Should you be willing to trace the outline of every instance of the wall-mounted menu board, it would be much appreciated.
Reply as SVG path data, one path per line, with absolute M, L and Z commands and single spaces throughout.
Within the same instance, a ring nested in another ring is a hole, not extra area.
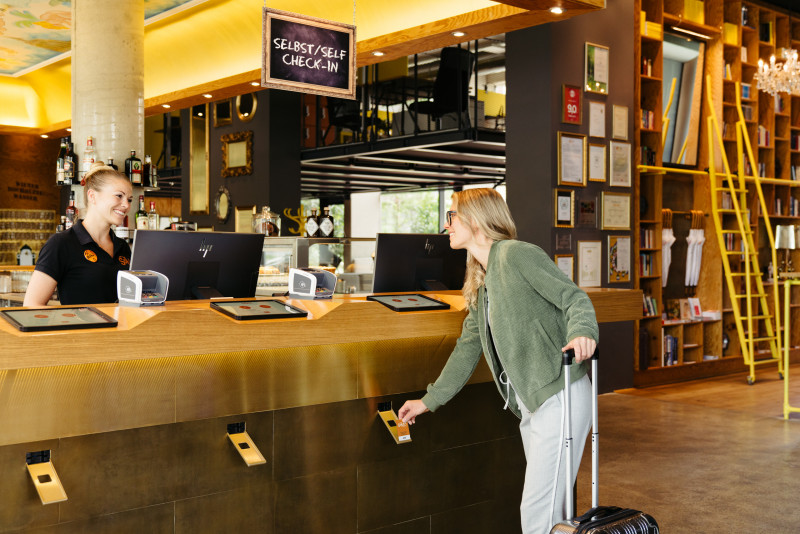
M 261 85 L 266 87 L 334 97 L 355 99 L 355 26 L 264 7 L 263 13 L 262 76 Z

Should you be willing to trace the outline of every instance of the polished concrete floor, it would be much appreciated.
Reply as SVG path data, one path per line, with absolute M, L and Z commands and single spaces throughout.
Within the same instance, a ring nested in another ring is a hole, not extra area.
M 663 533 L 800 533 L 800 414 L 795 414 L 788 420 L 783 420 L 783 383 L 774 371 L 759 372 L 755 386 L 746 385 L 743 374 L 699 382 L 606 394 L 600 397 L 600 504 L 621 506 L 643 510 L 657 519 Z M 590 506 L 590 450 L 588 446 L 578 476 L 578 510 L 583 511 Z M 800 366 L 792 366 L 793 385 L 789 404 L 800 407 Z

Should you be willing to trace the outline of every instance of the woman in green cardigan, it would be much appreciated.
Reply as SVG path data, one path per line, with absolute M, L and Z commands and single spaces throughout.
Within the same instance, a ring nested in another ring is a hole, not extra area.
M 450 400 L 467 383 L 483 353 L 506 406 L 521 419 L 520 427 L 527 463 L 521 506 L 522 529 L 525 534 L 547 534 L 553 524 L 564 519 L 566 494 L 564 483 L 562 404 L 563 398 L 562 351 L 572 348 L 575 352 L 572 376 L 574 464 L 579 465 L 591 421 L 591 387 L 584 362 L 593 354 L 598 338 L 598 327 L 593 307 L 588 296 L 561 272 L 543 250 L 534 245 L 516 240 L 516 228 L 505 201 L 494 189 L 472 189 L 454 193 L 446 224 L 452 249 L 467 249 L 467 267 L 463 291 L 469 310 L 456 345 L 441 373 L 422 399 L 407 401 L 399 411 L 399 418 L 412 425 L 419 414 L 435 410 Z

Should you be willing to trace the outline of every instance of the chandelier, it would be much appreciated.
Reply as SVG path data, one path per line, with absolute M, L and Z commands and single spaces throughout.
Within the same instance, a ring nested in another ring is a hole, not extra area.
M 757 88 L 774 96 L 778 93 L 785 93 L 800 96 L 800 63 L 798 60 L 798 53 L 796 50 L 783 48 L 783 63 L 777 63 L 775 56 L 771 56 L 768 64 L 759 58 L 758 67 L 758 71 L 754 76 L 757 82 Z

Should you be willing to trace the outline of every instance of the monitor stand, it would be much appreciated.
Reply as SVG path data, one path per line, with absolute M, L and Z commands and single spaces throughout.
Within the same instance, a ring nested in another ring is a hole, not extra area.
M 430 291 L 445 291 L 449 288 L 439 280 L 423 280 L 421 284 L 423 290 Z
M 191 291 L 192 299 L 207 300 L 215 298 L 224 298 L 226 297 L 214 288 L 209 286 L 194 286 Z

